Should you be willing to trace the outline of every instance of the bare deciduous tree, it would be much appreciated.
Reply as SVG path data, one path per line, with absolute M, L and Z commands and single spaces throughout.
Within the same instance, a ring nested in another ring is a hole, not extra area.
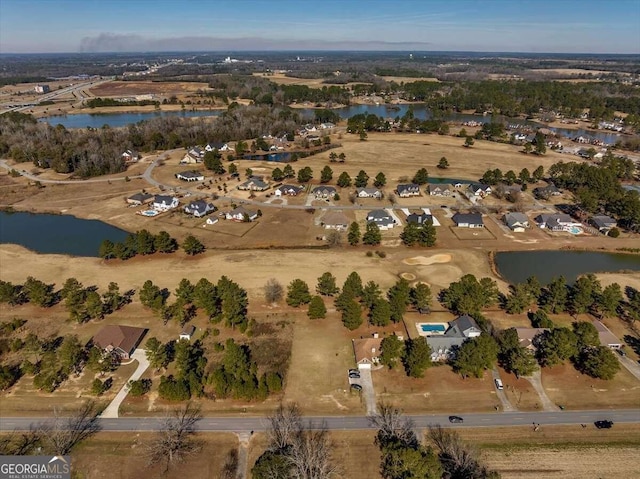
M 41 438 L 40 430 L 31 428 L 29 431 L 13 431 L 7 434 L 0 436 L 0 455 L 31 455 L 40 442 Z
M 183 461 L 188 456 L 198 451 L 200 447 L 199 443 L 194 439 L 195 429 L 195 425 L 202 418 L 200 408 L 188 402 L 186 405 L 169 413 L 163 420 L 161 427 L 155 439 L 149 444 L 147 449 L 149 464 L 155 464 L 165 461 L 165 471 L 174 463 Z
M 270 303 L 275 303 L 280 301 L 283 297 L 284 293 L 284 289 L 282 285 L 274 278 L 270 278 L 267 282 L 264 287 L 265 295 L 265 300 Z
M 343 243 L 343 238 L 344 240 L 342 233 L 338 231 L 332 230 L 327 234 L 326 239 L 327 245 L 330 247 L 338 247 L 342 245 Z
M 239 462 L 238 451 L 237 449 L 231 449 L 227 455 L 225 462 L 223 466 L 221 475 L 221 479 L 236 479 L 238 471 Z
M 86 439 L 100 430 L 101 428 L 97 420 L 99 411 L 96 405 L 93 401 L 87 401 L 69 416 L 62 416 L 60 411 L 54 410 L 54 421 L 40 426 L 39 434 L 42 441 L 43 448 L 52 454 L 61 455 L 67 455 L 75 445 Z
M 281 404 L 272 416 L 268 418 L 271 427 L 267 431 L 267 435 L 269 443 L 269 447 L 273 450 L 282 450 L 288 447 L 292 442 L 295 435 L 300 433 L 303 429 L 302 419 L 299 407 L 294 402 L 286 405 Z
M 489 479 L 499 477 L 496 472 L 491 471 L 481 464 L 478 458 L 479 455 L 476 449 L 462 440 L 457 432 L 445 430 L 440 426 L 429 426 L 429 436 L 435 445 L 439 452 L 439 458 L 445 472 L 452 477 L 461 477 L 473 479 Z
M 418 442 L 414 429 L 414 424 L 412 420 L 403 415 L 402 410 L 390 404 L 380 402 L 378 405 L 378 413 L 370 417 L 370 421 L 378 430 L 377 440 L 379 444 L 384 444 L 395 438 L 399 440 L 404 444 L 408 446 L 416 446 Z

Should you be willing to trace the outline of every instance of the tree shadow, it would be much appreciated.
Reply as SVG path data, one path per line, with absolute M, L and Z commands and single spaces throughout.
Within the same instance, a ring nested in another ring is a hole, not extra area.
M 640 339 L 637 338 L 628 334 L 623 337 L 624 341 L 636 354 L 640 355 Z

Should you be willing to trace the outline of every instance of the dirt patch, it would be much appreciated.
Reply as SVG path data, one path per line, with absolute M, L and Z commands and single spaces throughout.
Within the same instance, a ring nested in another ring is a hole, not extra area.
M 452 259 L 452 255 L 448 254 L 437 254 L 429 257 L 422 256 L 418 256 L 410 258 L 403 260 L 403 263 L 410 265 L 429 265 L 438 263 L 449 263 Z
M 416 279 L 416 275 L 415 275 L 411 273 L 404 272 L 399 275 L 402 279 L 404 279 L 408 281 L 412 281 Z
M 200 90 L 209 90 L 208 83 L 200 82 L 164 82 L 142 81 L 112 81 L 95 86 L 89 90 L 94 96 L 112 96 L 152 94 L 165 95 L 190 93 L 194 93 Z

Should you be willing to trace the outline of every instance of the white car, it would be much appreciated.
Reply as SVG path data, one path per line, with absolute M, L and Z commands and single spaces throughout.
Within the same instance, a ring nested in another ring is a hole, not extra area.
M 502 390 L 504 389 L 503 384 L 501 380 L 502 379 L 495 379 L 495 383 L 496 387 L 498 390 Z

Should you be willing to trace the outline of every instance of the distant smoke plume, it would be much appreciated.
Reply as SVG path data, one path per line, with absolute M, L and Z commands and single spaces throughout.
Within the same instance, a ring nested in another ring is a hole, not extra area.
M 103 33 L 97 36 L 83 38 L 79 47 L 79 52 L 136 52 L 159 51 L 226 51 L 259 50 L 389 50 L 427 50 L 431 44 L 424 42 L 395 42 L 373 41 L 336 41 L 314 40 L 277 40 L 254 37 L 237 38 L 191 37 L 159 38 L 153 39 L 134 34 L 125 34 Z

